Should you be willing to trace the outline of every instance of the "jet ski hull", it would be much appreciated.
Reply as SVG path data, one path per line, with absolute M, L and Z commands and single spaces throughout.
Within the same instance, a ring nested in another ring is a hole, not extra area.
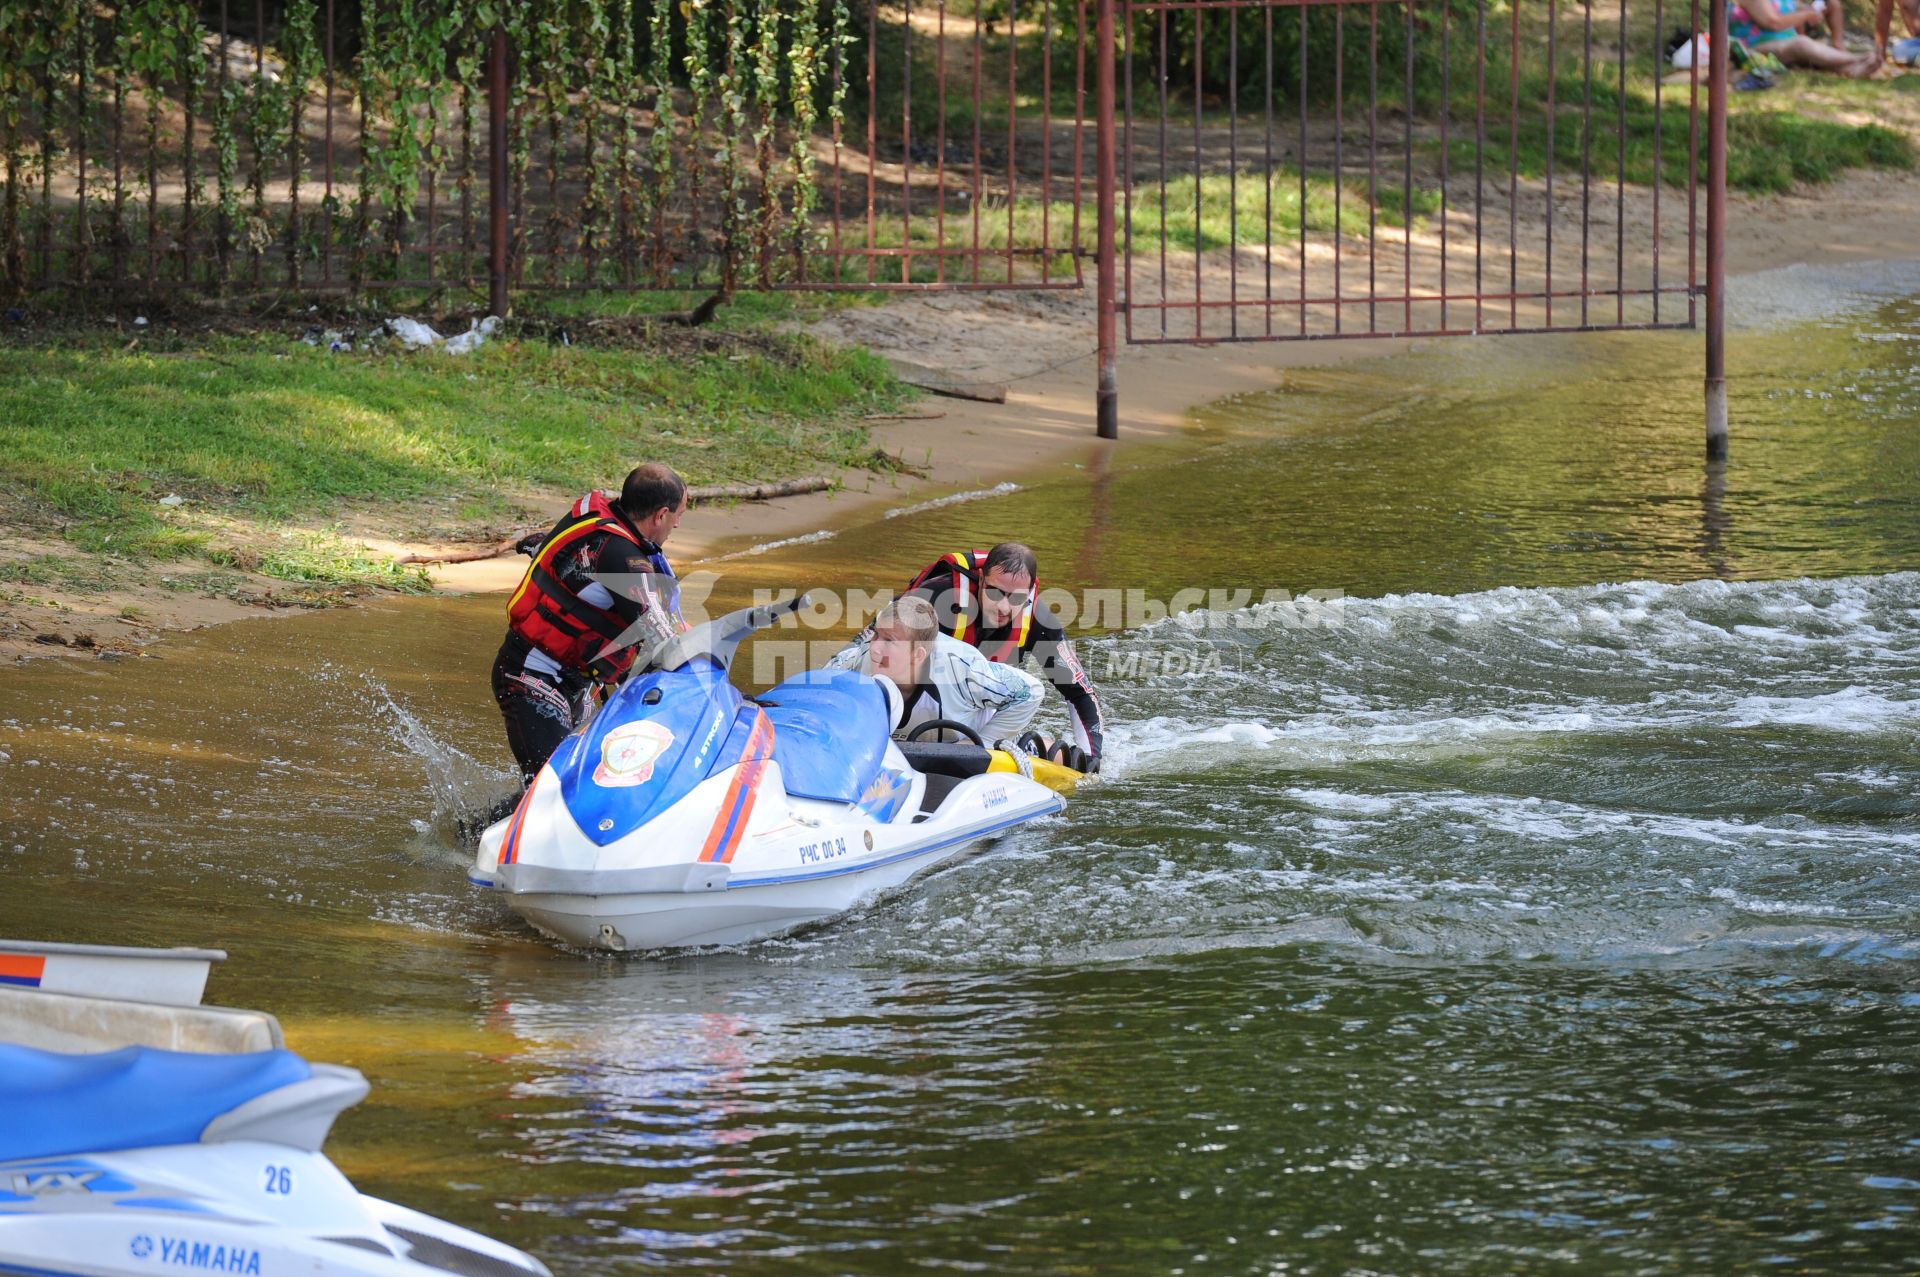
M 122 1277 L 159 1271 L 261 1275 L 299 1272 L 344 1277 L 419 1277 L 448 1272 L 484 1273 L 491 1277 L 547 1277 L 545 1266 L 521 1252 L 444 1221 L 360 1194 L 320 1150 L 336 1115 L 367 1094 L 367 1081 L 353 1069 L 309 1063 L 283 1049 L 236 1053 L 181 1052 L 136 1045 L 71 1054 L 0 1041 L 0 1075 L 10 1099 L 0 1110 L 0 1272 L 53 1277 Z M 102 1021 L 128 1003 L 101 1000 Z
M 44 1277 L 128 1277 L 159 1272 L 260 1275 L 297 1272 L 338 1277 L 444 1277 L 449 1271 L 545 1277 L 546 1268 L 518 1250 L 419 1212 L 358 1193 L 322 1154 L 242 1140 L 222 1145 L 190 1145 L 0 1162 L 0 1194 L 20 1200 L 0 1204 L 0 1273 L 32 1273 Z
M 571 945 L 624 951 L 741 944 L 776 936 L 841 915 L 944 865 L 982 850 L 992 835 L 983 833 L 950 840 L 879 864 L 795 880 L 742 881 L 691 900 L 686 892 L 649 892 L 591 896 L 568 893 L 523 893 L 511 898 L 512 909 L 545 934 Z
M 483 833 L 469 877 L 538 929 L 568 944 L 614 950 L 647 950 L 745 943 L 840 915 L 1015 826 L 1060 811 L 1065 799 L 1034 778 L 1032 762 L 1009 754 L 936 776 L 920 770 L 888 736 L 892 716 L 882 686 L 861 673 L 814 670 L 746 700 L 727 679 L 726 662 L 741 635 L 769 622 L 770 613 L 749 609 L 703 626 L 621 684 L 594 718 L 560 745 L 530 785 L 513 814 Z
M 649 828 L 635 832 L 631 847 L 611 847 L 593 868 L 571 871 L 493 864 L 473 881 L 502 891 L 510 908 L 540 931 L 564 943 L 589 948 L 628 951 L 739 944 L 776 936 L 847 912 L 938 867 L 977 851 L 1005 830 L 1059 810 L 1064 802 L 1057 794 L 1016 776 L 998 774 L 966 780 L 953 788 L 932 816 L 891 825 L 866 818 L 859 810 L 822 810 L 824 804 L 789 801 L 784 816 L 768 802 L 767 827 L 744 840 L 732 862 L 618 869 L 626 855 L 648 859 L 647 849 L 695 846 L 691 833 Z M 500 844 L 504 821 L 482 840 L 481 858 Z M 918 800 L 927 778 L 914 776 L 910 783 Z M 578 842 L 562 827 L 558 840 Z

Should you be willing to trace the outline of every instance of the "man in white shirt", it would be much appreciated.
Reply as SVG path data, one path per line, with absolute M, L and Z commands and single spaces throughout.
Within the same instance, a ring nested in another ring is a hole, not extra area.
M 920 724 L 939 718 L 959 722 L 975 730 L 987 744 L 1016 738 L 1029 727 L 1042 702 L 1043 684 L 1021 668 L 991 661 L 978 648 L 940 633 L 932 604 L 918 595 L 907 595 L 882 608 L 873 625 L 828 661 L 828 668 L 848 669 L 890 679 L 900 691 L 904 709 L 894 734 L 903 736 Z

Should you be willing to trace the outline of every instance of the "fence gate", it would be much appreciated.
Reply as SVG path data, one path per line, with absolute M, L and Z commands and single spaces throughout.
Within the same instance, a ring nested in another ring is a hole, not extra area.
M 1695 327 L 1705 295 L 1713 331 L 1718 295 L 1703 287 L 1703 122 L 1724 139 L 1724 113 L 1712 110 L 1706 66 L 1669 85 L 1668 27 L 1700 30 L 1702 0 L 1514 1 L 1501 12 L 1482 0 L 1108 0 L 1096 44 L 1110 39 L 1116 82 L 1100 84 L 1100 108 L 1113 101 L 1114 135 L 1101 134 L 1103 168 L 1112 152 L 1111 261 L 1102 260 L 1102 434 L 1115 430 L 1113 356 L 1119 335 L 1134 345 Z

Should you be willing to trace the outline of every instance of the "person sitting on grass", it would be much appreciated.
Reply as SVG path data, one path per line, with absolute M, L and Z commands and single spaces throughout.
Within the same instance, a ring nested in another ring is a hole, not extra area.
M 1859 54 L 1821 42 L 1806 34 L 1807 29 L 1829 24 L 1824 7 L 1803 6 L 1798 0 L 1744 0 L 1729 4 L 1729 37 L 1746 45 L 1752 52 L 1771 54 L 1786 65 L 1825 70 L 1856 79 L 1868 78 L 1878 71 L 1882 61 L 1878 53 Z

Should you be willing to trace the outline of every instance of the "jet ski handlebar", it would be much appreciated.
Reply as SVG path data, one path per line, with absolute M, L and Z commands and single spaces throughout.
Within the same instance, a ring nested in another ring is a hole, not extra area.
M 786 616 L 797 612 L 808 605 L 810 596 L 801 592 L 789 600 L 739 609 L 664 640 L 633 666 L 635 670 L 648 668 L 671 670 L 680 669 L 695 658 L 704 656 L 723 669 L 729 668 L 740 644 L 753 633 L 770 627 Z

